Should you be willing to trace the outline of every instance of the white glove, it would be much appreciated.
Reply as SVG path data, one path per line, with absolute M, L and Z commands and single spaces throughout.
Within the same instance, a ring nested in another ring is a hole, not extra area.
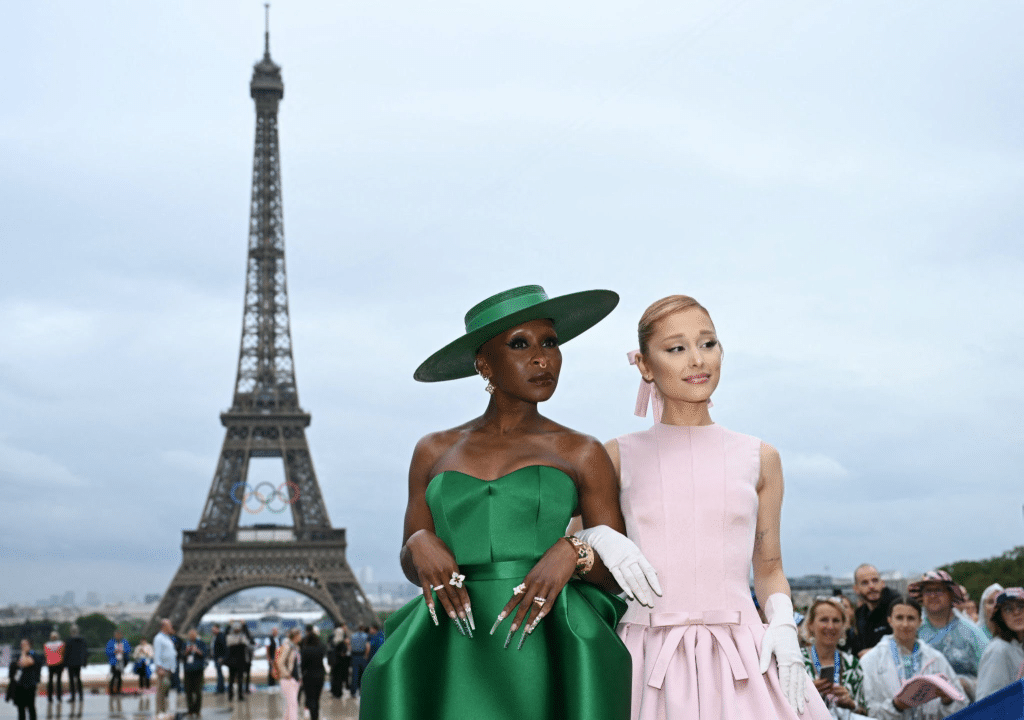
M 591 545 L 627 596 L 649 607 L 653 607 L 653 601 L 646 589 L 647 585 L 659 596 L 663 595 L 655 570 L 636 545 L 624 535 L 605 525 L 600 525 L 575 532 L 575 536 Z
M 780 685 L 789 703 L 798 714 L 803 714 L 805 707 L 805 685 L 807 676 L 797 638 L 797 632 L 791 599 L 783 593 L 776 593 L 771 595 L 765 603 L 764 610 L 769 623 L 762 640 L 760 652 L 760 673 L 766 673 L 770 666 L 773 653 L 777 662 Z

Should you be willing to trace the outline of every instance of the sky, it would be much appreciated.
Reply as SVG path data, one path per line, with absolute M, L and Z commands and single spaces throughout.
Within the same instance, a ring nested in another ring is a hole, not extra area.
M 332 524 L 347 528 L 349 565 L 397 581 L 409 457 L 419 436 L 475 417 L 487 404 L 480 378 L 424 385 L 411 379 L 417 364 L 461 333 L 464 312 L 488 295 L 522 284 L 542 284 L 551 295 L 607 287 L 622 297 L 611 317 L 566 346 L 559 389 L 543 412 L 602 441 L 650 426 L 632 413 L 638 375 L 625 361 L 643 308 L 669 293 L 691 294 L 710 310 L 726 352 L 712 417 L 726 427 L 763 438 L 781 452 L 786 482 L 782 535 L 786 574 L 848 573 L 864 562 L 913 573 L 952 561 L 992 557 L 1024 542 L 1022 455 L 1024 256 L 1024 177 L 1022 4 L 953 0 L 594 2 L 283 2 L 271 5 L 271 51 L 286 84 L 279 116 L 290 311 L 300 403 L 312 416 L 308 440 Z M 6 101 L 0 119 L 0 578 L 0 603 L 25 602 L 63 592 L 163 593 L 181 561 L 181 530 L 196 528 L 225 433 L 218 415 L 231 404 L 240 335 L 254 130 L 248 80 L 263 51 L 263 5 L 249 0 L 161 3 L 40 1 L 7 7 L 0 39 L 6 50 Z M 281 478 L 279 466 L 253 468 Z

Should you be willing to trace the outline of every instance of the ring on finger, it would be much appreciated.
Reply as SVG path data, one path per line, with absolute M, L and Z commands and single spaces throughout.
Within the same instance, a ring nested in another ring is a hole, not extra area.
M 533 599 L 533 603 L 537 604 L 539 607 L 543 607 L 546 602 L 547 602 L 546 598 L 540 597 L 534 597 Z
M 444 589 L 444 584 L 440 584 L 435 586 L 431 586 L 432 591 L 439 591 Z
M 451 578 L 448 583 L 453 586 L 459 588 L 463 587 L 463 583 L 465 579 L 465 575 L 461 574 L 456 571 L 453 571 Z
M 513 595 L 518 595 L 524 593 L 526 589 L 525 583 L 521 583 L 513 589 Z

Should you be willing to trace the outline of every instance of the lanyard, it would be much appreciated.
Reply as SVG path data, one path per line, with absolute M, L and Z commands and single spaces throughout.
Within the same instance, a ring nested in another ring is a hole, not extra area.
M 925 641 L 930 645 L 935 646 L 952 630 L 957 618 L 953 618 L 946 626 L 932 635 L 933 636 Z
M 833 680 L 833 684 L 839 685 L 840 681 L 840 655 L 838 649 L 834 650 Z M 821 665 L 815 645 L 812 645 L 811 652 L 812 659 L 815 669 L 816 674 L 820 677 Z
M 904 677 L 904 664 L 900 656 L 895 639 L 890 636 L 890 648 L 894 659 L 899 679 L 910 679 Z M 920 643 L 915 641 L 911 656 L 911 676 L 915 676 L 921 671 L 921 652 Z

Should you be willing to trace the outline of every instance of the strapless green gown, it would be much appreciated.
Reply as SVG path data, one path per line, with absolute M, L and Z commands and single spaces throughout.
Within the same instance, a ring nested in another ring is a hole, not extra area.
M 574 482 L 560 470 L 545 466 L 529 466 L 489 482 L 455 471 L 444 471 L 430 481 L 426 493 L 438 536 L 451 548 L 464 575 L 477 625 L 473 638 L 462 636 L 437 603 L 440 627 L 434 626 L 422 596 L 395 612 L 385 623 L 386 640 L 365 671 L 362 679 L 360 720 L 628 720 L 630 712 L 631 656 L 614 631 L 627 605 L 621 599 L 586 582 L 572 580 L 559 595 L 548 613 L 518 651 L 519 629 L 508 649 L 503 647 L 512 619 L 506 618 L 493 636 L 488 633 L 495 619 L 538 559 L 564 532 L 578 501 Z

